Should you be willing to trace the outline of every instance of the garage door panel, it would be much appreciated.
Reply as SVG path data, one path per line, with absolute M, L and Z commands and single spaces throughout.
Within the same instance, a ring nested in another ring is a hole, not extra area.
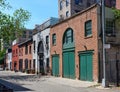
M 69 77 L 69 68 L 68 57 L 68 53 L 63 53 L 63 76 L 67 78 Z
M 86 64 L 86 55 L 81 55 L 80 58 L 80 79 L 82 80 L 86 80 L 86 75 L 87 77 L 86 70 L 87 72 L 86 67 L 87 67 Z
M 69 78 L 75 78 L 75 59 L 74 52 L 72 51 L 67 51 L 69 52 L 64 52 L 63 55 L 63 76 Z
M 56 56 L 56 55 L 52 57 L 52 72 L 53 76 L 59 76 L 59 56 Z
M 93 70 L 92 66 L 93 68 L 92 63 L 92 53 L 86 53 L 88 52 L 81 54 L 80 55 L 79 59 L 80 57 L 80 79 L 83 80 L 92 81 L 93 75 Z
M 75 78 L 75 59 L 74 52 L 69 52 L 69 65 L 70 69 L 69 67 L 70 73 L 70 78 Z
M 92 74 L 93 76 L 92 72 L 93 68 L 92 70 L 92 56 L 93 55 L 89 54 L 87 56 L 87 79 L 88 81 L 92 81 Z

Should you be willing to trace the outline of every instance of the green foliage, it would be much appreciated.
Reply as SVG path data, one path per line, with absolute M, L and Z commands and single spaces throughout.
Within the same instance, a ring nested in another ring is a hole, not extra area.
M 120 10 L 114 8 L 113 10 L 115 21 L 115 25 L 117 30 L 120 30 Z
M 113 10 L 115 19 L 120 19 L 120 10 L 114 9 Z
M 0 64 L 3 64 L 4 62 L 4 60 L 5 50 L 1 51 L 0 52 Z
M 0 9 L 4 9 L 7 8 L 7 9 L 11 8 L 11 7 L 8 2 L 5 1 L 7 0 L 0 0 Z
M 21 8 L 19 9 L 15 11 L 14 10 L 13 16 L 6 14 L 1 11 L 0 12 L 0 39 L 3 39 L 3 43 L 7 46 L 5 47 L 9 47 L 14 39 L 19 38 L 17 37 L 21 36 L 22 32 L 23 29 L 24 31 L 25 26 L 24 26 L 28 20 L 29 20 L 31 15 L 30 14 L 28 11 Z M 10 6 L 9 3 L 6 2 L 6 0 L 0 0 L 0 8 L 4 8 L 4 9 L 9 7 Z

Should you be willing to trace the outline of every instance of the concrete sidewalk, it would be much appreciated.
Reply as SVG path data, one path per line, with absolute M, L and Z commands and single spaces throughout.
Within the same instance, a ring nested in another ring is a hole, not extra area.
M 89 87 L 94 86 L 99 84 L 96 82 L 82 81 L 75 79 L 70 79 L 58 77 L 48 76 L 50 77 L 46 79 L 50 82 L 53 82 L 59 84 L 70 86 L 75 87 Z

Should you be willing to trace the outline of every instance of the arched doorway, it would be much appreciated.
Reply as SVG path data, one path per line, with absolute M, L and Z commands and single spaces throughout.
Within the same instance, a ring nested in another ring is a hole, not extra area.
M 72 29 L 70 28 L 68 28 L 65 32 L 63 36 L 63 77 L 70 78 L 75 78 L 75 53 L 74 38 L 74 34 Z
M 38 52 L 39 65 L 39 72 L 43 74 L 45 73 L 44 68 L 44 49 L 43 42 L 41 40 L 38 45 L 38 50 L 37 54 Z

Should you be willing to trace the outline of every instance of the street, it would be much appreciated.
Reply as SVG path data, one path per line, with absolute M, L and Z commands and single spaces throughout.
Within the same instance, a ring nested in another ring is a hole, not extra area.
M 14 90 L 14 92 L 120 92 L 120 88 L 114 88 L 116 87 L 108 88 L 104 88 L 100 87 L 97 83 L 91 82 L 87 82 L 76 80 L 69 79 L 56 77 L 48 76 L 40 76 L 27 74 L 18 72 L 16 73 L 12 71 L 13 72 L 9 71 L 0 71 L 0 83 L 1 83 L 8 86 Z

